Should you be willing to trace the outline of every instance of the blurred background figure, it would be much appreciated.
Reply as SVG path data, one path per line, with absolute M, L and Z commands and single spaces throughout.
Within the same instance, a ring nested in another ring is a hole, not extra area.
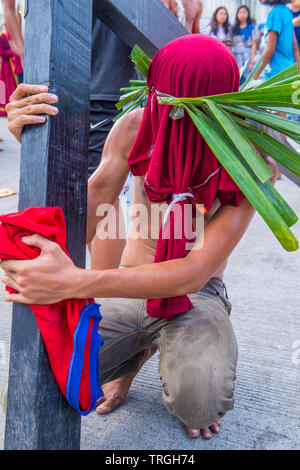
M 203 8 L 201 0 L 162 0 L 166 7 L 170 9 L 177 17 L 179 21 L 185 28 L 189 33 L 205 33 L 206 29 L 204 25 L 201 22 L 201 16 Z
M 228 11 L 226 7 L 220 6 L 215 11 L 211 20 L 208 30 L 208 34 L 218 39 L 227 45 L 227 46 L 232 47 L 232 28 L 229 21 L 229 15 Z
M 300 47 L 300 0 L 291 0 L 291 3 L 288 5 L 293 15 L 293 22 L 295 30 L 296 37 L 299 49 Z
M 21 12 L 24 12 L 24 0 L 18 0 L 17 2 L 14 0 L 2 0 L 2 3 L 5 20 L 5 23 L 10 34 L 10 46 L 13 51 L 16 55 L 20 57 L 22 68 L 24 63 L 24 41 L 23 37 L 24 33 L 24 14 Z
M 265 78 L 266 80 L 274 76 L 295 63 L 298 63 L 299 70 L 300 72 L 300 60 L 298 44 L 294 30 L 293 19 L 293 14 L 286 4 L 279 0 L 261 0 L 261 4 L 271 5 L 272 7 L 268 15 L 266 24 L 267 34 L 267 41 L 263 56 L 263 63 L 261 68 L 256 74 L 254 78 L 257 79 L 262 71 L 265 70 Z
M 8 39 L 6 26 L 4 24 L 1 28 L 0 41 L 0 70 L 0 116 L 6 116 L 5 106 L 9 101 L 9 99 L 18 84 L 17 76 L 16 76 L 14 68 L 13 59 L 14 53 L 10 46 Z
M 232 34 L 233 44 L 232 51 L 237 61 L 239 68 L 240 68 L 248 61 L 248 66 L 241 78 L 241 84 L 245 81 L 255 64 L 256 53 L 258 49 L 260 36 L 253 19 L 252 19 L 250 10 L 248 6 L 243 5 L 237 9 L 235 23 L 233 27 Z

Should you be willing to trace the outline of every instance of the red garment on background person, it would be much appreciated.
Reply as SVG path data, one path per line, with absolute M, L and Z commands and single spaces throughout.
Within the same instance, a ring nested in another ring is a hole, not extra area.
M 0 53 L 1 61 L 0 70 L 1 68 L 0 77 L 0 116 L 6 116 L 5 107 L 8 102 L 11 95 L 14 91 L 16 89 L 17 83 L 16 75 L 15 75 L 13 63 L 13 52 L 9 45 L 8 40 L 6 34 L 0 34 Z
M 182 209 L 193 201 L 200 204 L 204 204 L 206 211 L 210 210 L 215 199 L 219 198 L 221 205 L 229 204 L 237 206 L 244 197 L 239 188 L 221 165 L 204 140 L 187 114 L 182 119 L 174 120 L 168 116 L 173 107 L 158 104 L 156 91 L 178 97 L 198 97 L 238 91 L 240 81 L 239 70 L 233 55 L 228 48 L 216 39 L 198 34 L 182 37 L 171 42 L 159 51 L 150 64 L 147 80 L 149 88 L 149 95 L 140 129 L 128 160 L 132 173 L 136 176 L 146 175 L 144 188 L 150 201 L 166 201 L 170 204 L 175 195 L 190 194 L 177 203 L 176 208 L 180 205 Z M 155 263 L 185 257 L 188 251 L 185 243 L 190 242 L 184 232 L 182 239 L 174 239 L 175 221 L 174 212 L 170 213 L 169 220 L 169 229 L 161 227 L 155 255 Z M 186 312 L 193 307 L 187 295 L 168 299 L 152 299 L 147 301 L 147 313 L 152 317 L 173 319 L 175 315 Z M 162 236 L 170 229 L 171 238 L 167 239 Z
M 97 330 L 101 316 L 99 310 L 99 305 L 95 304 L 93 299 L 70 299 L 51 305 L 30 305 L 43 338 L 54 377 L 62 393 L 73 407 L 81 414 L 87 414 L 94 409 L 97 401 L 103 394 L 99 382 L 98 357 L 102 340 Z M 18 213 L 4 215 L 0 215 L 0 259 L 26 260 L 33 259 L 39 256 L 40 252 L 38 248 L 28 246 L 21 241 L 22 237 L 37 233 L 58 244 L 69 257 L 65 246 L 67 237 L 64 215 L 61 208 L 50 207 L 42 208 L 37 207 L 27 209 Z M 83 336 L 81 327 L 84 322 L 86 336 Z M 7 291 L 15 293 L 15 290 L 7 287 Z

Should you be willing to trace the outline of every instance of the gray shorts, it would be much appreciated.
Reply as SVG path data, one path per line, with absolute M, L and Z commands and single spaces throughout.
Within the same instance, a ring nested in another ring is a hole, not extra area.
M 227 297 L 225 285 L 220 279 L 213 278 L 197 293 L 189 296 L 194 306 L 189 312 L 177 316 L 171 321 L 150 317 L 146 312 L 146 301 L 131 299 L 96 299 L 101 305 L 102 318 L 100 329 L 104 342 L 100 352 L 100 381 L 102 385 L 106 383 L 137 371 L 150 348 L 156 348 L 160 351 L 159 362 L 159 372 L 163 387 L 162 398 L 167 409 L 189 427 L 194 428 L 207 427 L 225 415 L 227 411 L 232 410 L 234 401 L 233 395 L 237 361 L 237 341 L 229 318 L 231 305 Z

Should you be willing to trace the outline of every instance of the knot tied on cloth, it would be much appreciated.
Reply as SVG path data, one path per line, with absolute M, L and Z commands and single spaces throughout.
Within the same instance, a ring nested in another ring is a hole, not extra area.
M 165 228 L 169 218 L 170 214 L 173 209 L 173 208 L 178 202 L 182 202 L 186 200 L 187 200 L 188 197 L 193 198 L 195 198 L 193 194 L 191 193 L 183 193 L 179 194 L 173 194 L 172 197 L 172 201 L 169 205 L 165 213 L 163 221 L 163 228 Z
M 128 160 L 133 176 L 145 176 L 145 189 L 148 199 L 153 202 L 167 201 L 170 205 L 161 227 L 155 255 L 155 263 L 184 257 L 188 254 L 186 233 L 191 232 L 192 227 L 177 227 L 184 233 L 180 239 L 174 236 L 176 225 L 193 225 L 191 220 L 184 221 L 184 209 L 186 205 L 203 204 L 206 212 L 210 210 L 215 200 L 219 199 L 221 205 L 229 204 L 237 206 L 244 197 L 240 190 L 212 152 L 187 114 L 172 106 L 160 104 L 157 98 L 165 94 L 177 97 L 193 98 L 239 91 L 240 78 L 238 66 L 230 50 L 218 40 L 204 35 L 194 34 L 176 39 L 161 49 L 154 57 L 149 67 L 147 80 L 149 95 L 139 131 Z M 151 316 L 172 320 L 175 315 L 186 312 L 192 308 L 192 304 L 187 296 L 165 299 L 148 299 L 147 304 L 147 313 Z M 182 220 L 174 219 L 173 209 L 182 206 Z M 162 237 L 168 220 L 170 237 Z
M 93 299 L 70 299 L 51 305 L 30 305 L 36 319 L 37 324 L 44 341 L 51 369 L 59 389 L 72 407 L 82 415 L 86 415 L 94 410 L 98 399 L 103 396 L 99 381 L 99 353 L 102 341 L 98 328 L 101 318 L 100 305 L 96 304 Z M 28 260 L 36 258 L 40 255 L 40 249 L 26 245 L 22 241 L 22 237 L 37 233 L 58 244 L 67 255 L 66 244 L 67 237 L 65 221 L 62 209 L 58 207 L 33 207 L 17 213 L 0 215 L 0 259 Z M 6 287 L 7 292 L 16 293 L 14 289 Z

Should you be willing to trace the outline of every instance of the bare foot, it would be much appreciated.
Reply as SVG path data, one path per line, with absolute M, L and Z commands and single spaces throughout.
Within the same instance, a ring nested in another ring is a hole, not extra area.
M 102 415 L 110 413 L 112 411 L 126 400 L 129 389 L 134 378 L 136 374 L 131 375 L 127 376 L 108 383 L 102 386 L 102 389 L 104 393 L 104 396 L 98 400 L 96 410 L 97 413 Z
M 145 355 L 143 360 L 137 372 L 134 373 L 103 385 L 102 389 L 104 393 L 104 396 L 98 400 L 96 408 L 96 413 L 103 415 L 108 414 L 125 401 L 132 382 L 134 378 L 147 360 L 149 360 L 157 350 L 156 346 L 145 351 Z
M 209 440 L 213 438 L 213 434 L 219 434 L 221 425 L 221 420 L 217 420 L 212 426 L 205 428 L 201 429 L 194 429 L 187 427 L 189 426 L 184 425 L 184 428 L 189 438 L 196 439 L 198 438 L 202 435 L 205 440 Z

